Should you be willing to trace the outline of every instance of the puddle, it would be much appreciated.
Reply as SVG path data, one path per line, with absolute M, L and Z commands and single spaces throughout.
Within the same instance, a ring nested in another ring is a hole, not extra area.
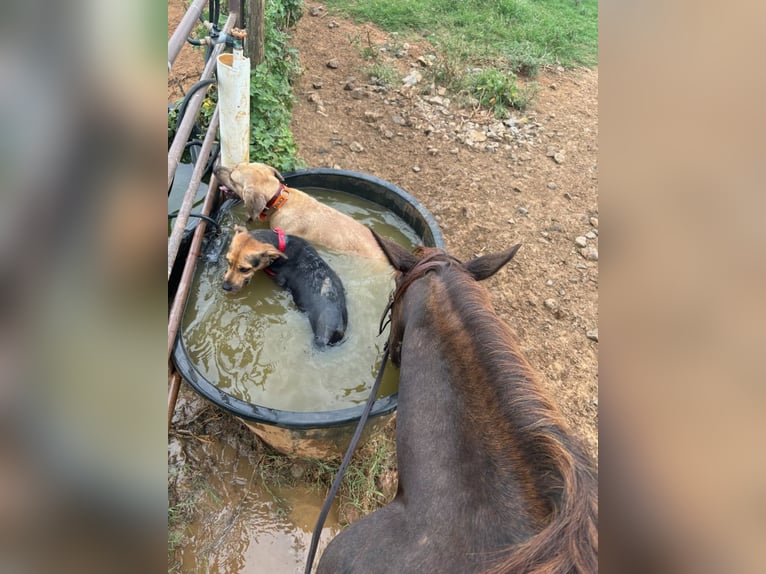
M 196 519 L 186 525 L 187 544 L 175 551 L 175 563 L 169 567 L 169 572 L 220 574 L 302 574 L 314 526 L 324 500 L 325 492 L 307 486 L 281 487 L 266 484 L 260 474 L 259 468 L 245 456 L 238 456 L 235 449 L 228 445 L 202 446 L 205 456 L 215 456 L 215 471 L 207 475 L 195 512 Z M 337 508 L 334 506 L 327 519 L 321 540 L 318 555 L 340 529 L 337 520 Z

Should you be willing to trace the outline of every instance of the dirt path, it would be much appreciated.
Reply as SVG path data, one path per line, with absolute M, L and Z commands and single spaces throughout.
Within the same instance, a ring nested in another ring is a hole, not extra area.
M 506 125 L 484 113 L 445 104 L 437 85 L 430 94 L 420 94 L 422 84 L 406 89 L 401 82 L 387 91 L 371 83 L 365 71 L 373 62 L 361 54 L 377 48 L 379 63 L 398 68 L 401 79 L 414 70 L 428 74 L 417 58 L 427 59 L 431 46 L 389 37 L 370 26 L 358 26 L 327 14 L 320 3 L 309 2 L 292 38 L 304 71 L 295 88 L 298 101 L 294 108 L 292 128 L 302 158 L 312 167 L 338 167 L 372 174 L 400 186 L 421 201 L 437 218 L 450 251 L 461 258 L 504 249 L 516 243 L 524 244 L 511 266 L 487 282 L 497 311 L 518 334 L 523 351 L 546 383 L 572 425 L 596 454 L 597 450 L 597 371 L 598 343 L 585 334 L 597 330 L 598 263 L 585 258 L 574 240 L 582 236 L 591 257 L 596 257 L 598 225 L 597 182 L 598 72 L 589 70 L 543 72 L 536 80 L 540 88 L 533 106 Z M 337 68 L 326 65 L 333 59 Z

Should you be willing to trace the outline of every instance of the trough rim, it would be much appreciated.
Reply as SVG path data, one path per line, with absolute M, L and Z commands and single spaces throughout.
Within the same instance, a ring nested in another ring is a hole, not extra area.
M 217 406 L 243 419 L 291 430 L 321 429 L 344 426 L 357 422 L 365 408 L 364 404 L 346 408 L 324 411 L 288 411 L 254 404 L 238 398 L 218 388 L 201 373 L 192 362 L 187 352 L 183 339 L 183 330 L 179 329 L 171 356 L 176 369 L 183 378 L 198 393 Z M 290 181 L 319 176 L 355 180 L 381 187 L 397 196 L 413 209 L 425 224 L 425 228 L 413 221 L 412 215 L 392 209 L 393 200 L 390 205 L 384 205 L 372 197 L 354 193 L 313 183 L 303 183 L 316 189 L 330 189 L 362 197 L 389 209 L 416 230 L 424 245 L 445 248 L 444 240 L 437 222 L 431 214 L 418 200 L 396 185 L 375 176 L 354 171 L 330 168 L 310 168 L 283 174 L 285 184 L 300 187 Z M 371 419 L 392 413 L 397 408 L 398 392 L 376 399 L 369 414 Z

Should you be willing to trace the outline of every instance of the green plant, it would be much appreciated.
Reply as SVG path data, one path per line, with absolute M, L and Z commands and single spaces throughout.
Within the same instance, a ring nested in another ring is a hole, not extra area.
M 267 2 L 265 16 L 264 61 L 251 69 L 250 88 L 250 160 L 269 164 L 282 171 L 291 171 L 303 166 L 297 155 L 297 148 L 290 129 L 291 114 L 294 97 L 291 84 L 298 75 L 300 68 L 297 51 L 289 47 L 287 29 L 295 23 L 302 13 L 303 0 L 281 0 L 281 2 Z M 215 87 L 211 87 L 201 107 L 198 122 L 200 129 L 206 131 L 218 100 Z M 175 131 L 177 112 L 168 111 L 168 136 L 170 140 Z
M 365 72 L 369 78 L 376 78 L 378 84 L 389 87 L 395 86 L 399 78 L 398 71 L 393 66 L 382 63 L 375 63 L 365 68 Z
M 466 78 L 466 85 L 469 90 L 478 100 L 481 105 L 492 110 L 497 118 L 505 118 L 509 116 L 509 109 L 513 108 L 521 110 L 525 109 L 531 98 L 532 94 L 530 90 L 519 86 L 516 82 L 516 76 L 510 72 L 505 72 L 495 69 L 487 69 Z
M 250 138 L 250 159 L 266 163 L 282 171 L 290 171 L 302 166 L 297 156 L 297 148 L 290 129 L 292 106 L 295 100 L 291 83 L 299 73 L 300 67 L 297 51 L 288 46 L 289 35 L 284 31 L 297 20 L 302 12 L 303 0 L 289 0 L 281 2 L 269 2 L 266 6 L 266 33 L 264 41 L 264 61 L 252 70 L 250 85 L 250 113 L 251 117 Z

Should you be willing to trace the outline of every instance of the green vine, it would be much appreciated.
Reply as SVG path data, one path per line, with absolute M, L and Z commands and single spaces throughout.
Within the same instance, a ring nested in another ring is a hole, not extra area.
M 303 0 L 275 0 L 266 3 L 265 20 L 264 61 L 251 69 L 250 88 L 250 160 L 269 164 L 282 171 L 291 171 L 303 166 L 297 155 L 297 147 L 290 129 L 292 107 L 295 101 L 292 85 L 300 70 L 298 51 L 288 46 L 289 36 L 287 30 L 295 24 L 302 14 Z M 201 108 L 197 123 L 202 132 L 206 131 L 217 102 L 217 86 L 211 86 Z M 168 114 L 168 125 L 169 143 L 175 133 L 178 101 Z

